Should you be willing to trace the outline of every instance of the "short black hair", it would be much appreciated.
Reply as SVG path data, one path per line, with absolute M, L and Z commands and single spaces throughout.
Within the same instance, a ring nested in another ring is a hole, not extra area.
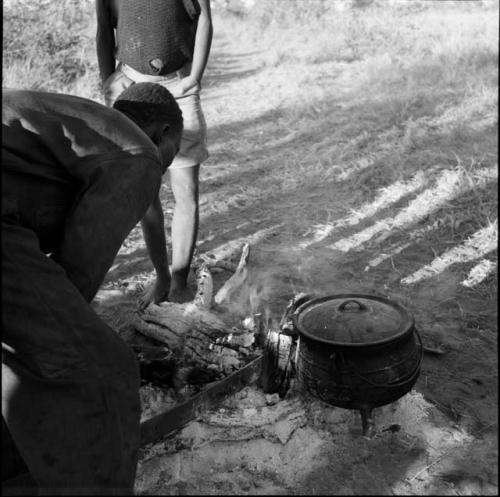
M 141 128 L 154 122 L 162 122 L 174 125 L 183 123 L 182 113 L 175 99 L 169 91 L 164 87 L 158 84 L 145 82 L 146 83 L 134 83 L 122 92 L 114 102 L 113 107 L 126 115 L 137 124 Z

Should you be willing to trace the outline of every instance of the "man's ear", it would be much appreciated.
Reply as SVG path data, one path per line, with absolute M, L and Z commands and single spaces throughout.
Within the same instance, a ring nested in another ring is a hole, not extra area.
M 161 136 L 160 140 L 170 129 L 170 124 L 166 123 L 164 123 L 161 128 Z
M 155 127 L 152 135 L 151 138 L 154 143 L 158 145 L 160 144 L 164 136 L 168 131 L 170 127 L 171 126 L 167 123 L 158 123 Z

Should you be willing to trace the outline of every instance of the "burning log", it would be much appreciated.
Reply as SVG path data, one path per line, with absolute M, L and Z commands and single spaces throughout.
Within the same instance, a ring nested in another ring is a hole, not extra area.
M 212 276 L 209 269 L 206 265 L 202 265 L 199 269 L 197 273 L 197 291 L 193 303 L 194 306 L 204 309 L 210 309 L 213 304 L 213 283 Z
M 157 305 L 151 303 L 143 312 L 139 312 L 134 324 L 137 330 L 147 336 L 163 343 L 171 350 L 175 351 L 183 348 L 189 336 L 206 335 L 208 339 L 214 341 L 230 333 L 226 324 L 216 315 L 212 312 L 191 302 L 186 304 L 164 302 Z
M 221 305 L 224 301 L 228 301 L 233 293 L 234 294 L 237 289 L 241 288 L 247 278 L 248 274 L 247 264 L 249 258 L 250 248 L 247 243 L 243 248 L 240 261 L 234 273 L 219 290 L 215 296 L 215 303 Z
M 251 348 L 255 341 L 255 333 L 247 329 L 240 329 L 227 323 L 227 316 L 220 315 L 214 309 L 214 300 L 220 305 L 228 301 L 231 297 L 245 282 L 248 274 L 249 244 L 243 247 L 241 258 L 234 274 L 223 286 L 214 299 L 213 280 L 207 264 L 202 264 L 197 271 L 197 291 L 193 301 L 185 304 L 166 302 L 150 305 L 145 309 L 136 313 L 132 324 L 138 332 L 167 346 L 168 350 L 173 353 L 180 363 L 214 368 L 226 375 L 243 365 L 245 357 L 251 354 Z

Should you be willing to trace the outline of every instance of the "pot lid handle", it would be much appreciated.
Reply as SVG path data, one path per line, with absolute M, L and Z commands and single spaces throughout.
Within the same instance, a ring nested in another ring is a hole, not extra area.
M 338 308 L 339 311 L 347 311 L 349 310 L 345 308 L 350 304 L 355 304 L 359 307 L 357 307 L 357 311 L 366 311 L 367 309 L 366 305 L 365 305 L 357 300 L 353 299 L 348 299 L 341 303 Z M 351 307 L 353 310 L 355 309 Z

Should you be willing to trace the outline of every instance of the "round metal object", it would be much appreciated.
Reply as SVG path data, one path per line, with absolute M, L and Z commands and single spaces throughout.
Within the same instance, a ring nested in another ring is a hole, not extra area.
M 367 434 L 372 429 L 371 412 L 374 407 L 379 407 L 399 399 L 413 387 L 419 375 L 423 352 L 420 336 L 414 325 L 413 316 L 401 305 L 384 298 L 362 294 L 342 294 L 312 299 L 299 306 L 293 314 L 293 322 L 299 337 L 296 365 L 299 382 L 313 395 L 334 406 L 360 410 L 363 422 L 363 433 Z
M 297 308 L 293 316 L 295 328 L 302 336 L 330 345 L 361 347 L 386 343 L 395 340 L 412 333 L 414 322 L 413 316 L 402 306 L 385 298 L 363 294 L 342 294 L 312 299 L 304 303 Z

